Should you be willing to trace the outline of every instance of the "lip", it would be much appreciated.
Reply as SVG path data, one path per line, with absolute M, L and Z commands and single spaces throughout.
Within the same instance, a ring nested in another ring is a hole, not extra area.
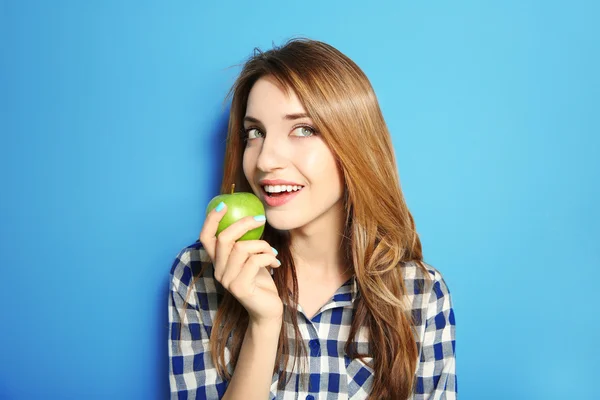
M 264 187 L 261 187 L 261 193 L 265 203 L 270 207 L 277 207 L 287 203 L 297 196 L 304 188 L 297 191 L 287 192 L 276 197 L 272 197 L 268 195 L 268 194 L 264 189 Z
M 283 185 L 300 186 L 304 186 L 294 182 L 277 179 L 273 180 L 270 180 L 264 179 L 259 181 L 259 185 L 263 186 L 270 185 Z

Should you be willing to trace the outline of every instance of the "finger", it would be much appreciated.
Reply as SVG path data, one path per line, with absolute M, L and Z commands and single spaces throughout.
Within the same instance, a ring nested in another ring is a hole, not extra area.
M 227 207 L 225 203 L 222 202 L 214 209 L 209 212 L 206 218 L 199 236 L 200 241 L 203 245 L 209 256 L 214 261 L 216 257 L 216 232 L 217 232 L 219 223 L 227 211 Z
M 220 281 L 223 286 L 228 285 L 239 273 L 242 267 L 251 255 L 256 254 L 269 254 L 275 256 L 277 255 L 277 251 L 273 248 L 264 240 L 252 240 L 250 241 L 239 241 L 235 243 L 231 252 L 225 268 L 221 270 L 215 269 L 215 278 Z
M 224 271 L 229 255 L 231 252 L 236 241 L 244 235 L 248 231 L 257 228 L 265 223 L 264 216 L 263 216 L 257 220 L 252 216 L 248 216 L 241 219 L 225 229 L 219 235 L 216 242 L 215 253 L 216 253 L 215 258 L 216 261 L 215 266 L 215 270 L 219 270 Z
M 280 263 L 273 254 L 261 254 L 252 255 L 245 264 L 244 264 L 236 278 L 230 283 L 228 290 L 239 298 L 242 299 L 252 294 L 255 287 L 255 280 L 261 268 L 269 267 L 278 268 Z

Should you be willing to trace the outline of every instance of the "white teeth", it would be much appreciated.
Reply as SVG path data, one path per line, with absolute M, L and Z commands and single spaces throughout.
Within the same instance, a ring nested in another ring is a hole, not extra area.
M 303 186 L 295 185 L 266 185 L 268 186 L 264 186 L 265 191 L 269 193 L 276 193 L 297 191 L 303 188 Z

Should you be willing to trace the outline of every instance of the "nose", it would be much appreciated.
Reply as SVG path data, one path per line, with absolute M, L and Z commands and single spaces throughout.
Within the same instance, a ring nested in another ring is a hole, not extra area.
M 266 172 L 283 168 L 287 162 L 287 158 L 283 143 L 274 135 L 267 135 L 263 141 L 256 162 L 256 167 L 263 172 Z

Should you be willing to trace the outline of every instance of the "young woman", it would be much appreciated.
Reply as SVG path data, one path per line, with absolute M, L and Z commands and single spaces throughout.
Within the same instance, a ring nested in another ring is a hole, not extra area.
M 455 399 L 457 386 L 455 370 L 455 323 L 450 293 L 440 272 L 423 261 L 420 239 L 402 194 L 391 139 L 375 95 L 366 76 L 353 61 L 328 44 L 306 39 L 293 39 L 281 47 L 264 52 L 255 50 L 233 87 L 222 191 L 227 192 L 234 183 L 237 191 L 252 192 L 264 203 L 266 216 L 247 217 L 231 225 L 216 237 L 217 225 L 228 209 L 223 203 L 207 215 L 198 241 L 180 252 L 172 266 L 169 305 L 169 345 L 171 398 L 181 399 Z M 244 233 L 265 223 L 263 240 L 237 241 Z

